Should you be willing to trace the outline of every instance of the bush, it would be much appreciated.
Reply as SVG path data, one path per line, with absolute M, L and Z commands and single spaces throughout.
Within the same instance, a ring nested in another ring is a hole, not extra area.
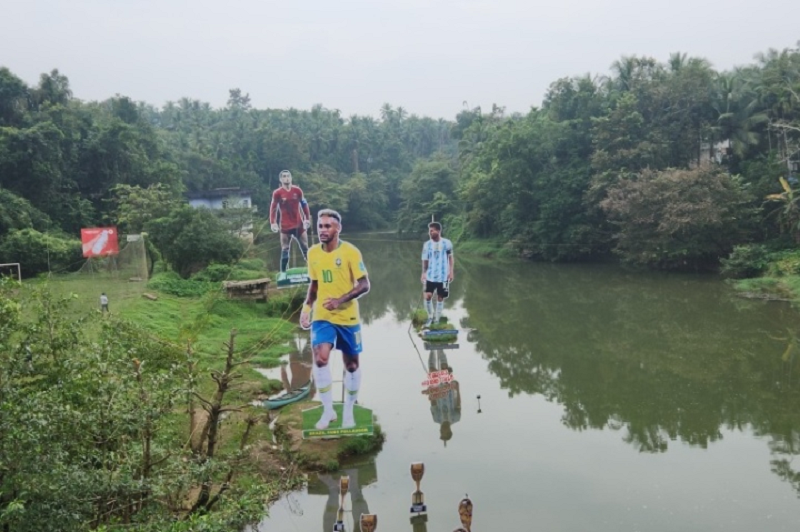
M 748 245 L 735 246 L 730 255 L 726 258 L 721 259 L 721 273 L 729 277 L 736 278 L 758 277 L 768 267 L 770 259 L 770 254 L 766 246 L 758 244 L 750 244 Z
M 774 276 L 791 276 L 800 275 L 800 250 L 785 250 L 787 251 L 778 252 L 771 255 L 768 270 L 768 274 Z
M 82 259 L 81 242 L 77 239 L 70 239 L 42 233 L 33 229 L 24 229 L 16 231 L 12 231 L 0 242 L 0 263 L 17 262 L 21 263 L 21 271 L 23 276 L 30 277 L 39 273 L 51 271 L 55 272 L 68 270 L 80 263 Z
M 220 282 L 229 279 L 233 270 L 233 266 L 222 264 L 212 264 L 199 272 L 193 275 L 191 279 L 196 281 L 213 282 Z
M 187 205 L 183 205 L 171 211 L 169 216 L 149 221 L 146 225 L 146 231 L 167 262 L 184 278 L 212 263 L 231 264 L 240 256 L 244 248 L 243 241 L 232 235 L 225 226 L 211 210 L 204 208 L 194 208 Z
M 599 204 L 616 228 L 617 245 L 615 250 L 626 262 L 665 269 L 704 269 L 718 266 L 722 257 L 729 256 L 735 244 L 747 240 L 752 232 L 756 211 L 752 206 L 752 197 L 738 177 L 729 175 L 719 167 L 702 166 L 691 170 L 670 169 L 663 171 L 644 170 L 633 179 L 621 179 L 609 188 L 607 197 Z

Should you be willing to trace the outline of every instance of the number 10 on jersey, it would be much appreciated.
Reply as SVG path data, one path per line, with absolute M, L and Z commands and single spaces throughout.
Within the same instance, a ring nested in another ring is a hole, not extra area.
M 332 271 L 330 270 L 322 270 L 322 279 L 324 283 L 331 283 L 333 282 L 333 278 Z

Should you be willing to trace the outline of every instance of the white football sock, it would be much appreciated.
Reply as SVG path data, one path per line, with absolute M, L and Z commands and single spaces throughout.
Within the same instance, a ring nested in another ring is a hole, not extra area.
M 425 308 L 428 315 L 428 319 L 431 320 L 433 317 L 433 304 L 431 300 L 426 300 L 425 303 Z
M 317 424 L 318 429 L 325 429 L 331 421 L 335 421 L 337 417 L 333 408 L 332 387 L 332 378 L 329 365 L 320 367 L 314 364 L 312 368 L 314 379 L 323 407 L 323 412 L 319 422 Z
M 357 398 L 361 380 L 361 370 L 360 367 L 353 372 L 346 372 L 344 380 L 344 384 L 346 392 L 343 419 L 343 428 L 349 428 L 344 426 L 346 425 L 355 426 L 353 409 Z

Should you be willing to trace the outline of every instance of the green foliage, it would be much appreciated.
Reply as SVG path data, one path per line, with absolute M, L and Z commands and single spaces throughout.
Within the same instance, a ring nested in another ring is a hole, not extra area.
M 769 264 L 769 260 L 770 253 L 766 246 L 758 244 L 750 244 L 744 245 L 734 246 L 733 250 L 727 258 L 722 258 L 720 270 L 722 274 L 734 278 L 741 278 L 754 277 L 764 272 Z
M 716 267 L 718 258 L 728 254 L 736 243 L 746 239 L 754 213 L 750 206 L 751 199 L 740 180 L 727 174 L 717 167 L 704 166 L 693 170 L 643 171 L 634 179 L 620 181 L 609 190 L 608 197 L 600 203 L 615 224 L 618 230 L 616 251 L 628 262 L 641 265 L 679 269 L 702 269 Z
M 427 225 L 433 216 L 436 221 L 442 222 L 445 217 L 459 212 L 458 199 L 455 192 L 457 182 L 456 173 L 451 162 L 441 155 L 430 160 L 419 161 L 414 167 L 410 175 L 401 185 L 400 193 L 402 200 L 402 206 L 397 215 L 397 221 L 399 232 L 414 235 L 427 235 Z
M 780 277 L 796 276 L 800 276 L 800 251 L 796 250 L 787 250 L 774 253 L 769 257 L 770 260 L 768 270 L 768 275 Z
M 782 193 L 775 179 L 790 177 L 800 146 L 800 51 L 788 48 L 760 53 L 755 64 L 716 73 L 705 59 L 675 53 L 662 63 L 651 57 L 631 56 L 614 61 L 609 75 L 559 79 L 550 86 L 540 110 L 506 116 L 503 106 L 465 108 L 451 121 L 419 117 L 386 103 L 380 110 L 380 119 L 364 116 L 342 117 L 340 111 L 317 105 L 308 110 L 254 109 L 247 95 L 233 88 L 227 107 L 219 109 L 187 97 L 158 109 L 118 96 L 103 102 L 85 103 L 72 96 L 68 79 L 56 70 L 42 75 L 37 85 L 28 86 L 6 69 L 0 69 L 0 187 L 30 203 L 0 208 L 0 231 L 40 226 L 26 219 L 41 211 L 70 235 L 89 225 L 117 222 L 123 231 L 137 232 L 146 223 L 169 218 L 178 193 L 232 187 L 249 188 L 256 206 L 265 214 L 280 171 L 290 168 L 314 211 L 327 207 L 341 211 L 349 229 L 382 228 L 396 221 L 399 231 L 421 235 L 431 215 L 444 222 L 451 239 L 490 239 L 526 258 L 558 261 L 596 259 L 607 255 L 620 236 L 601 205 L 611 190 L 645 170 L 689 169 L 710 161 L 743 178 L 757 199 Z M 795 200 L 774 204 L 774 219 L 758 212 L 759 233 L 752 238 L 771 241 L 778 229 L 800 240 Z M 185 277 L 209 263 L 190 256 L 185 245 L 180 259 L 166 258 Z M 252 218 L 252 211 L 235 209 L 221 217 L 231 231 L 238 230 Z M 709 251 L 708 261 L 715 261 L 731 250 L 730 242 Z M 751 205 L 741 205 L 743 218 L 752 219 Z M 680 260 L 662 262 L 661 267 L 684 266 Z M 219 263 L 229 263 L 228 257 L 211 257 Z
M 34 229 L 24 229 L 9 232 L 0 243 L 0 262 L 20 262 L 23 276 L 30 276 L 47 271 L 59 272 L 75 268 L 82 261 L 81 241 L 42 233 Z
M 0 238 L 10 231 L 30 228 L 40 231 L 45 231 L 51 226 L 51 222 L 48 216 L 31 205 L 29 201 L 6 190 L 0 188 Z
M 178 206 L 179 202 L 176 198 L 174 192 L 168 189 L 162 183 L 152 184 L 145 188 L 121 183 L 112 187 L 109 191 L 112 195 L 111 201 L 114 205 L 114 210 L 111 214 L 111 221 L 115 222 L 120 232 L 132 234 L 141 233 L 146 223 L 151 220 L 167 216 L 171 210 Z
M 152 240 L 166 261 L 183 277 L 200 270 L 212 262 L 229 264 L 241 256 L 244 246 L 243 242 L 228 231 L 223 223 L 208 209 L 201 208 L 197 209 L 184 205 L 174 209 L 167 217 L 148 221 L 145 227 Z
M 87 338 L 85 317 L 70 311 L 72 297 L 56 298 L 44 289 L 26 293 L 25 308 L 13 295 L 14 284 L 0 279 L 0 412 L 0 529 L 20 531 L 141 530 L 238 530 L 261 519 L 264 501 L 281 488 L 277 481 L 246 482 L 230 474 L 241 467 L 243 456 L 236 445 L 215 447 L 216 452 L 186 447 L 186 422 L 180 422 L 175 413 L 185 411 L 187 394 L 204 393 L 199 385 L 201 378 L 189 364 L 183 350 L 130 323 L 107 319 L 95 341 Z M 218 393 L 209 404 L 217 415 L 225 410 L 224 393 Z M 235 357 L 216 376 L 229 380 Z M 206 488 L 213 497 L 205 501 L 200 496 Z M 23 309 L 32 316 L 29 322 L 23 319 Z M 237 422 L 233 415 L 226 422 L 229 426 Z

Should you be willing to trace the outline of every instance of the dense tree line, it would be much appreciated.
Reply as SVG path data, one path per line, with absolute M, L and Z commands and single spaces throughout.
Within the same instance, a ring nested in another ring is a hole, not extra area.
M 159 109 L 118 95 L 104 102 L 83 102 L 72 95 L 67 78 L 57 71 L 42 75 L 37 87 L 28 86 L 7 69 L 0 69 L 0 248 L 5 259 L 17 248 L 3 248 L 12 232 L 27 229 L 26 241 L 41 243 L 43 231 L 51 238 L 65 238 L 86 225 L 121 222 L 125 206 L 119 195 L 156 188 L 165 199 L 180 200 L 184 192 L 236 186 L 250 189 L 263 215 L 280 170 L 289 168 L 315 208 L 332 207 L 344 212 L 350 228 L 396 227 L 401 232 L 424 233 L 424 222 L 433 214 L 461 238 L 490 238 L 528 258 L 557 261 L 597 259 L 615 252 L 629 262 L 664 268 L 713 268 L 738 245 L 800 240 L 800 212 L 795 191 L 800 145 L 800 50 L 788 49 L 758 54 L 756 63 L 724 72 L 715 71 L 706 60 L 675 53 L 664 63 L 648 57 L 624 57 L 614 62 L 609 76 L 563 78 L 552 83 L 541 106 L 509 117 L 502 107 L 464 109 L 451 121 L 419 117 L 386 103 L 379 117 L 349 116 L 316 104 L 311 110 L 254 109 L 241 89 L 231 89 L 227 106 L 217 109 L 188 97 Z
M 611 76 L 566 78 L 551 84 L 541 108 L 532 109 L 526 116 L 504 118 L 494 111 L 486 116 L 480 109 L 462 112 L 457 123 L 465 125 L 460 132 L 460 204 L 450 212 L 461 212 L 471 235 L 490 237 L 499 236 L 522 254 L 545 260 L 577 260 L 597 257 L 616 251 L 629 262 L 669 268 L 714 266 L 738 244 L 780 239 L 781 234 L 798 238 L 798 216 L 794 191 L 800 146 L 800 51 L 794 49 L 759 54 L 757 64 L 718 73 L 705 60 L 674 53 L 665 64 L 646 57 L 624 57 L 613 64 Z M 784 177 L 787 190 L 782 189 L 778 178 Z

